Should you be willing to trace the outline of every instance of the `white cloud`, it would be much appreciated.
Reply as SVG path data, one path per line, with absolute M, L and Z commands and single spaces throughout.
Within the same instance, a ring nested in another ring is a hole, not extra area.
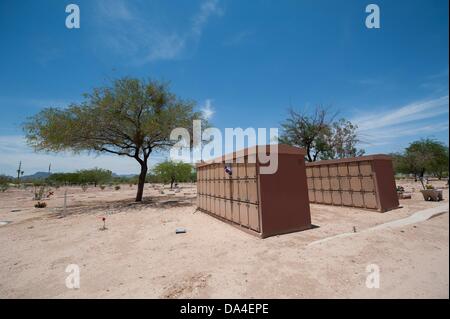
M 431 125 L 420 126 L 419 124 L 408 125 L 404 125 L 399 127 L 391 127 L 378 131 L 366 132 L 368 133 L 361 132 L 360 136 L 363 141 L 362 145 L 363 144 L 374 146 L 387 145 L 397 138 L 421 135 L 428 136 L 444 131 L 448 131 L 449 126 L 448 122 L 442 122 Z
M 365 116 L 353 119 L 353 122 L 357 124 L 361 130 L 367 130 L 380 129 L 388 126 L 397 125 L 413 121 L 431 118 L 440 115 L 445 114 L 449 112 L 449 96 L 447 95 L 436 99 L 412 103 L 391 112 L 379 113 L 375 113 Z
M 212 106 L 212 100 L 208 99 L 205 102 L 205 104 L 201 109 L 202 114 L 204 119 L 208 120 L 213 116 L 215 112 Z
M 233 46 L 237 45 L 241 43 L 254 34 L 253 33 L 253 32 L 248 30 L 244 30 L 235 34 L 224 41 L 223 44 L 225 46 Z
M 379 113 L 372 113 L 352 119 L 353 123 L 357 124 L 360 137 L 367 145 L 385 145 L 400 137 L 415 136 L 422 134 L 431 134 L 448 130 L 449 126 L 448 121 L 443 121 L 439 117 L 446 114 L 445 118 L 448 118 L 449 108 L 449 96 L 447 95 L 439 98 L 412 103 L 393 110 Z
M 436 73 L 431 75 L 425 78 L 425 83 L 424 81 L 421 85 L 420 83 L 420 89 L 421 88 L 430 92 L 431 92 L 436 95 L 443 94 L 448 91 L 448 84 L 449 70 L 448 68 Z
M 100 11 L 103 16 L 111 19 L 120 20 L 126 20 L 124 21 L 132 20 L 136 13 L 131 11 L 132 9 L 128 6 L 126 2 L 122 0 L 110 0 L 106 1 L 98 1 L 98 7 Z
M 202 32 L 204 27 L 208 20 L 212 15 L 216 15 L 220 16 L 223 15 L 223 10 L 219 6 L 219 0 L 207 0 L 202 3 L 200 10 L 194 17 L 191 29 L 191 32 L 195 35 L 200 36 Z
M 143 11 L 138 7 L 136 2 L 127 2 L 123 0 L 116 0 L 112 1 L 99 2 L 98 10 L 100 25 L 100 30 L 97 34 L 106 46 L 114 50 L 118 55 L 130 57 L 133 64 L 144 64 L 148 62 L 159 60 L 168 60 L 178 58 L 188 49 L 189 45 L 195 45 L 200 39 L 206 25 L 212 16 L 221 16 L 223 12 L 219 5 L 219 0 L 204 0 L 199 9 L 193 16 L 189 25 L 181 30 L 169 30 L 153 21 L 151 16 L 144 16 Z

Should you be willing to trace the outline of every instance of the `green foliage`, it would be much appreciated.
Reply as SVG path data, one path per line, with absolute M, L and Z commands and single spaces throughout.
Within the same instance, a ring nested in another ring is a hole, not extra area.
M 137 161 L 141 168 L 138 191 L 136 197 L 136 201 L 141 201 L 144 183 L 148 168 L 147 164 L 150 154 L 156 150 L 163 150 L 171 146 L 177 141 L 170 140 L 170 133 L 175 128 L 182 127 L 192 131 L 192 124 L 194 119 L 201 119 L 201 112 L 193 112 L 194 102 L 182 100 L 169 91 L 167 84 L 155 81 L 148 81 L 127 77 L 114 81 L 110 87 L 95 88 L 90 94 L 84 94 L 85 100 L 81 103 L 71 105 L 65 108 L 46 108 L 27 120 L 23 126 L 28 144 L 38 151 L 49 151 L 58 152 L 63 151 L 105 153 L 110 153 L 131 158 Z
M 330 133 L 327 137 L 327 147 L 325 147 L 325 153 L 326 155 L 324 159 L 333 159 L 337 158 L 340 159 L 344 158 L 360 156 L 364 155 L 365 151 L 363 149 L 359 149 L 355 146 L 359 141 L 358 137 L 356 133 L 358 126 L 345 119 L 341 119 L 332 123 Z
M 47 186 L 45 184 L 35 183 L 34 188 L 34 200 L 41 200 L 44 196 L 47 190 Z
M 121 186 L 120 188 L 120 185 L 117 185 L 113 188 L 117 191 L 120 190 Z
M 62 184 L 77 185 L 85 185 L 92 184 L 95 186 L 102 183 L 106 183 L 112 180 L 112 171 L 98 168 L 93 169 L 79 170 L 75 172 L 69 173 L 56 173 L 49 176 L 47 180 L 48 183 L 54 185 Z
M 138 182 L 138 175 L 130 177 L 124 176 L 116 176 L 112 178 L 113 183 L 118 184 L 137 184 Z
M 431 139 L 421 139 L 421 140 L 413 142 L 406 148 L 404 152 L 392 154 L 394 162 L 394 168 L 396 173 L 413 174 L 416 179 L 420 177 L 421 181 L 425 174 L 429 174 L 439 178 L 440 179 L 443 177 L 448 176 L 449 154 L 448 147 L 441 142 Z
M 402 186 L 397 186 L 396 189 L 397 193 L 404 193 L 405 191 L 404 187 Z
M 155 166 L 152 171 L 154 176 L 158 179 L 164 183 L 170 183 L 172 189 L 174 182 L 186 182 L 191 181 L 193 169 L 192 165 L 187 163 L 170 161 L 167 161 L 160 163 Z
M 356 125 L 345 119 L 334 120 L 334 116 L 329 116 L 328 111 L 318 106 L 313 114 L 299 113 L 293 110 L 289 110 L 289 116 L 284 123 L 281 124 L 283 131 L 279 139 L 280 143 L 306 148 L 306 160 L 310 162 L 320 160 L 360 156 L 364 154 L 364 150 L 355 147 L 359 141 L 356 133 L 357 129 Z
M 190 178 L 190 182 L 194 183 L 195 182 L 197 181 L 197 171 L 195 170 L 194 169 L 191 173 Z
M 78 171 L 79 177 L 79 182 L 82 183 L 90 184 L 94 184 L 95 188 L 98 184 L 109 182 L 112 178 L 112 172 L 109 170 L 102 169 L 98 168 L 93 168 L 95 169 L 82 170 Z
M 13 182 L 13 179 L 11 177 L 4 175 L 0 175 L 0 190 L 1 192 L 5 192 L 9 187 L 9 184 Z
M 6 184 L 11 183 L 13 182 L 13 178 L 9 176 L 4 175 L 0 175 L 0 184 Z
M 151 172 L 147 175 L 146 180 L 146 182 L 151 183 L 164 183 L 164 182 L 163 178 L 159 175 L 157 175 L 152 172 Z
M 81 184 L 81 180 L 80 175 L 77 171 L 72 173 L 55 173 L 51 175 L 47 178 L 47 182 L 52 185 L 64 185 L 68 184 L 69 185 L 76 185 Z

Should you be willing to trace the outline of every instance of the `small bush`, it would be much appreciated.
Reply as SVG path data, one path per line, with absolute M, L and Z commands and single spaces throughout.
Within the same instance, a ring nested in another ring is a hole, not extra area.
M 434 189 L 434 186 L 430 184 L 428 184 L 424 187 L 427 189 Z
M 117 191 L 118 189 L 119 191 L 121 187 L 118 185 L 117 185 L 113 188 Z
M 45 185 L 35 185 L 34 188 L 34 199 L 37 200 L 41 200 L 43 197 L 46 191 L 46 189 Z
M 105 185 L 100 185 L 100 189 L 103 190 L 105 189 Z
M 405 190 L 404 187 L 400 186 L 397 186 L 397 193 L 404 193 Z
M 88 185 L 86 184 L 82 184 L 81 187 L 84 193 L 85 192 L 86 192 L 88 188 Z
M 9 184 L 13 182 L 13 179 L 11 177 L 4 175 L 0 175 L 0 188 L 3 193 L 9 186 Z
M 44 202 L 42 202 L 38 201 L 37 204 L 34 205 L 35 208 L 44 208 L 48 205 Z

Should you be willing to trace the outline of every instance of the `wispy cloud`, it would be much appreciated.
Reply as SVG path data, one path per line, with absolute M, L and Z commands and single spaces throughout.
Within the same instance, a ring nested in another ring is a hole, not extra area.
M 127 56 L 134 64 L 143 64 L 158 60 L 168 60 L 178 58 L 191 46 L 195 46 L 199 41 L 208 22 L 214 16 L 219 16 L 223 15 L 223 10 L 219 4 L 219 0 L 204 0 L 201 4 L 197 12 L 193 14 L 189 24 L 183 28 L 178 30 L 174 29 L 170 30 L 166 27 L 159 25 L 152 20 L 151 16 L 145 16 L 139 6 L 139 3 L 120 0 L 99 2 L 98 9 L 101 23 L 97 35 L 107 47 L 114 50 L 114 52 L 121 56 Z
M 448 130 L 449 126 L 448 122 L 440 122 L 435 124 L 429 125 L 420 126 L 416 124 L 409 125 L 405 125 L 400 127 L 391 127 L 378 131 L 366 132 L 362 132 L 361 135 L 362 139 L 368 139 L 363 142 L 369 145 L 386 145 L 391 143 L 394 139 L 404 137 L 421 135 L 428 136 L 432 135 L 436 133 Z
M 352 119 L 352 122 L 358 125 L 360 137 L 369 145 L 378 145 L 387 144 L 391 141 L 399 137 L 412 136 L 423 134 L 431 134 L 448 130 L 448 120 L 442 120 L 441 116 L 447 114 L 445 117 L 447 119 L 449 111 L 449 96 L 447 95 L 439 98 L 415 102 L 392 110 L 379 113 L 372 113 Z
M 242 43 L 251 36 L 252 36 L 254 32 L 249 30 L 244 30 L 233 35 L 224 41 L 223 44 L 225 46 L 233 46 L 238 45 Z
M 191 33 L 196 36 L 201 36 L 203 29 L 207 22 L 210 17 L 214 15 L 221 16 L 223 15 L 223 10 L 219 6 L 219 0 L 207 0 L 202 3 L 199 12 L 194 16 L 191 28 Z
M 389 126 L 396 125 L 418 120 L 430 118 L 440 115 L 445 114 L 449 112 L 449 97 L 448 95 L 435 99 L 412 103 L 394 110 L 383 113 L 375 113 L 352 120 L 363 130 L 372 130 L 378 128 L 383 128 Z
M 352 80 L 350 81 L 353 83 L 355 83 L 364 86 L 372 86 L 382 84 L 383 82 L 381 79 L 377 78 L 362 78 L 364 79 Z
M 435 73 L 428 76 L 427 79 L 431 79 L 431 80 L 435 79 L 439 79 L 446 78 L 448 79 L 449 75 L 449 68 L 447 68 Z
M 18 97 L 14 97 L 0 96 L 0 107 L 5 108 L 23 107 L 21 108 L 30 107 L 34 108 L 55 107 L 64 107 L 68 105 L 73 102 L 77 100 L 71 101 L 65 99 L 37 98 Z
M 448 95 L 448 82 L 449 72 L 448 68 L 438 72 L 430 75 L 426 77 L 424 82 L 420 84 L 420 88 L 421 88 L 432 93 L 437 95 L 447 93 Z
M 203 115 L 204 119 L 208 120 L 209 119 L 213 116 L 215 112 L 212 106 L 212 100 L 208 99 L 205 101 L 205 105 L 201 108 L 201 111 Z
M 125 1 L 119 0 L 110 0 L 108 1 L 98 1 L 98 7 L 101 14 L 105 17 L 109 19 L 121 20 L 128 21 L 133 19 L 137 12 L 131 12 L 132 8 L 129 7 Z

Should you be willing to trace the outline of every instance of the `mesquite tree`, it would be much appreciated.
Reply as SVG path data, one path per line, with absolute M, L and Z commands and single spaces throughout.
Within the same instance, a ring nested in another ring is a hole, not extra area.
M 357 145 L 360 141 L 357 135 L 357 126 L 349 121 L 344 119 L 335 120 L 336 114 L 330 114 L 328 110 L 318 105 L 313 113 L 300 112 L 290 109 L 288 118 L 281 124 L 282 128 L 282 133 L 279 139 L 280 143 L 306 148 L 306 154 L 305 159 L 309 162 L 320 160 L 360 156 L 364 154 L 364 149 L 357 149 Z
M 179 182 L 186 182 L 190 180 L 193 169 L 193 166 L 187 163 L 170 161 L 166 161 L 158 164 L 153 168 L 153 172 L 155 176 L 164 182 L 170 183 L 170 188 L 173 188 L 174 183 Z
M 66 108 L 46 108 L 28 119 L 24 126 L 27 142 L 37 151 L 59 152 L 68 150 L 77 153 L 84 152 L 109 153 L 132 158 L 140 164 L 140 171 L 136 201 L 142 201 L 145 179 L 147 174 L 149 157 L 153 151 L 169 148 L 177 141 L 170 140 L 170 132 L 177 127 L 182 127 L 192 131 L 192 120 L 201 118 L 201 112 L 194 112 L 194 103 L 180 99 L 168 90 L 167 84 L 156 81 L 148 81 L 131 78 L 123 78 L 113 81 L 112 86 L 94 89 L 91 94 L 84 94 L 84 102 L 77 104 L 73 104 Z
M 412 142 L 402 153 L 393 154 L 394 160 L 394 167 L 397 173 L 413 174 L 416 180 L 420 180 L 424 189 L 423 179 L 426 174 L 432 174 L 440 179 L 446 175 L 448 176 L 449 155 L 448 148 L 444 143 L 428 138 Z

